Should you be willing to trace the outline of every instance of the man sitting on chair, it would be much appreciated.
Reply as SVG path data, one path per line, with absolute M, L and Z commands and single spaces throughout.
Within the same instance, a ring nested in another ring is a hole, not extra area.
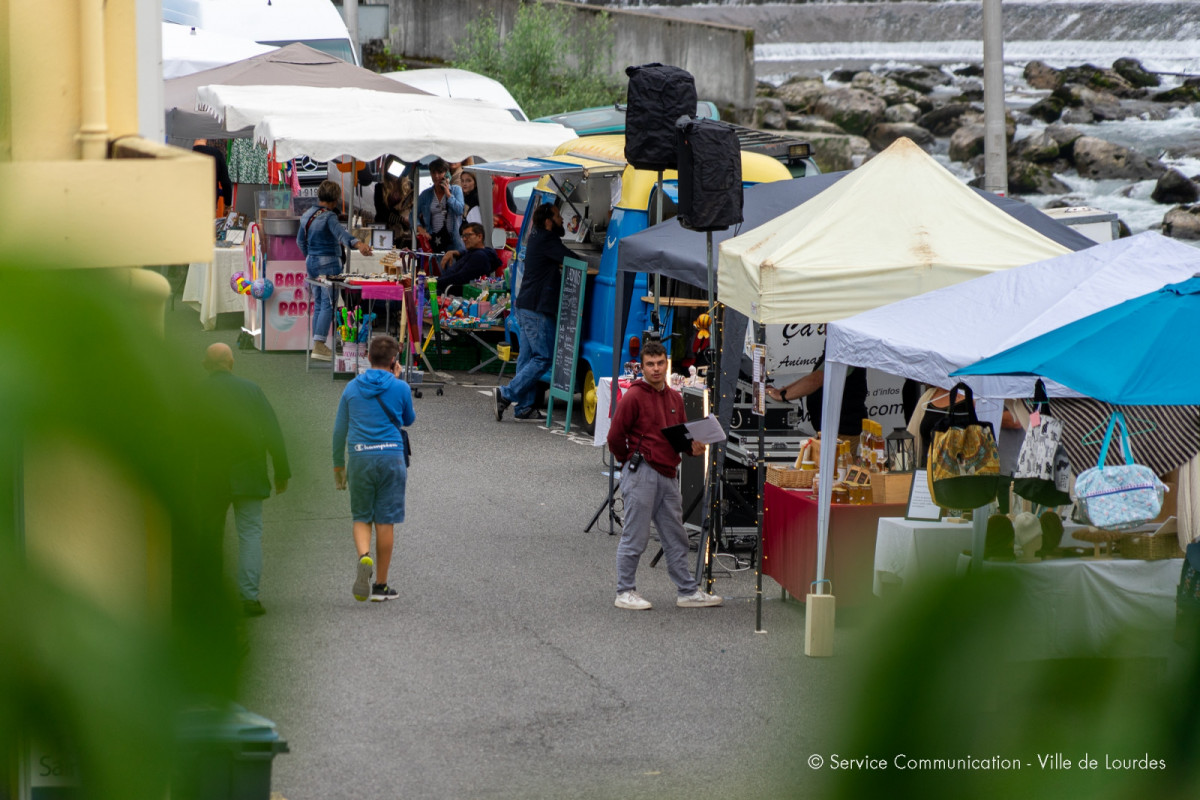
M 439 280 L 439 291 L 445 294 L 460 294 L 463 285 L 473 280 L 494 274 L 503 265 L 495 249 L 484 246 L 484 227 L 477 223 L 469 223 L 463 228 L 462 237 L 466 246 L 464 251 L 453 250 L 444 254 L 441 260 L 442 271 Z

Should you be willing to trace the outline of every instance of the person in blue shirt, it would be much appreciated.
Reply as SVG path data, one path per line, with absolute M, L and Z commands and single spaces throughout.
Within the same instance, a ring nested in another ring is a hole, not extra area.
M 418 232 L 430 236 L 432 253 L 443 253 L 453 250 L 462 252 L 465 248 L 459 232 L 464 212 L 464 199 L 461 187 L 452 184 L 448 173 L 449 169 L 445 161 L 439 158 L 430 163 L 430 174 L 434 184 L 420 193 L 418 197 Z
M 318 206 L 305 211 L 300 220 L 297 242 L 306 259 L 306 268 L 309 279 L 342 273 L 341 250 L 342 245 L 354 248 L 364 255 L 372 255 L 371 245 L 354 238 L 338 221 L 337 212 L 341 199 L 341 186 L 333 181 L 327 180 L 318 185 Z M 322 286 L 313 286 L 312 334 L 313 343 L 312 354 L 313 359 L 328 361 L 332 359 L 332 351 L 326 343 L 331 327 L 333 314 L 331 290 Z
M 395 598 L 397 594 L 387 582 L 394 541 L 394 525 L 404 521 L 407 472 L 402 429 L 415 421 L 411 390 L 405 381 L 399 379 L 399 347 L 393 336 L 377 335 L 371 341 L 368 348 L 369 369 L 348 384 L 339 401 L 332 438 L 335 486 L 339 491 L 349 488 L 354 540 L 358 557 L 357 577 L 352 590 L 355 600 L 380 602 Z M 370 557 L 372 524 L 375 530 L 376 559 Z

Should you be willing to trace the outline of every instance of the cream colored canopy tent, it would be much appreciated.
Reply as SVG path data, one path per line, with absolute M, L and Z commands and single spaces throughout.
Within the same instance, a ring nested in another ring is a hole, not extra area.
M 767 324 L 832 321 L 987 273 L 1064 254 L 1068 250 L 988 203 L 907 138 L 901 138 L 869 162 L 803 204 L 765 224 L 719 245 L 718 296 L 722 303 L 746 314 L 750 319 Z
M 899 139 L 881 154 L 813 198 L 761 226 L 719 245 L 718 298 L 759 324 L 831 322 L 976 277 L 1065 254 L 1069 250 L 988 203 L 908 139 Z M 823 582 L 836 447 L 822 448 L 819 491 L 817 580 Z M 840 408 L 846 364 L 826 363 L 824 397 L 825 408 Z M 962 314 L 961 325 L 968 328 L 975 323 L 969 314 Z M 940 313 L 955 316 L 956 308 L 944 308 Z

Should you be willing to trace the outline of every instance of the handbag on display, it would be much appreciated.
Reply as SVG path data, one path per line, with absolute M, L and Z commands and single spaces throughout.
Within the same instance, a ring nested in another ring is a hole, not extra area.
M 973 391 L 964 383 L 958 383 L 951 389 L 946 417 L 938 422 L 933 430 L 927 462 L 927 474 L 932 495 L 937 505 L 949 509 L 972 509 L 987 505 L 996 497 L 1000 471 L 998 448 L 991 423 L 980 422 L 975 413 Z M 964 410 L 955 411 L 959 391 L 965 394 Z
M 1030 425 L 1020 450 L 1017 466 L 1013 474 L 1013 492 L 1023 498 L 1047 507 L 1064 505 L 1071 502 L 1069 493 L 1070 461 L 1063 443 L 1063 422 L 1051 416 L 1048 398 L 1043 381 L 1039 379 L 1035 385 L 1034 404 L 1030 418 Z
M 1166 486 L 1149 467 L 1134 463 L 1123 413 L 1115 410 L 1110 418 L 1100 452 L 1097 466 L 1083 471 L 1076 479 L 1075 492 L 1081 506 L 1091 525 L 1112 530 L 1123 530 L 1137 527 L 1157 517 L 1161 509 Z M 1125 463 L 1117 466 L 1104 466 L 1116 425 L 1119 425 L 1121 442 Z

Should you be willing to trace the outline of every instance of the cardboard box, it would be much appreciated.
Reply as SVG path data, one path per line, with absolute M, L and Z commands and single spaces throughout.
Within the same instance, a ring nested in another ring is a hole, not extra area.
M 888 472 L 890 473 L 876 473 L 871 476 L 872 498 L 874 503 L 906 503 L 910 494 L 913 477 L 913 473 Z

